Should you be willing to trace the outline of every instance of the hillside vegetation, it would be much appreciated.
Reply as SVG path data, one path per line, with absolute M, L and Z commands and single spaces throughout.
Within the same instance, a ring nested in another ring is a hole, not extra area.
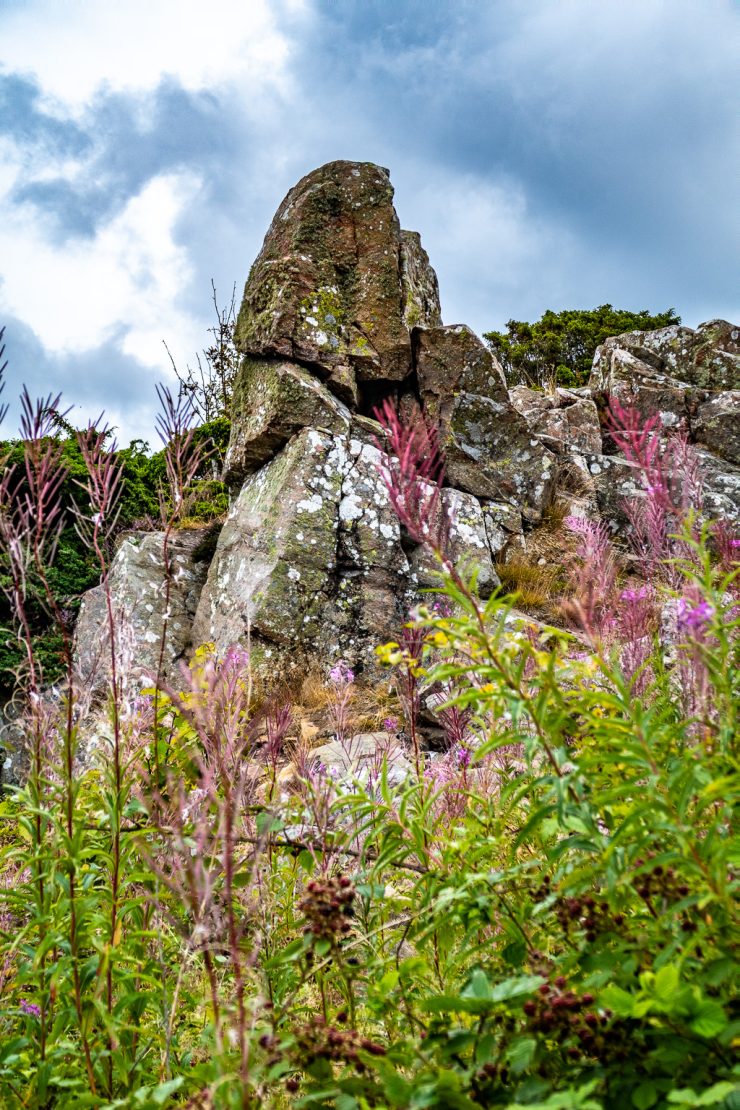
M 332 661 L 314 692 L 256 681 L 248 651 L 199 649 L 177 689 L 155 675 L 149 689 L 129 688 L 114 664 L 96 723 L 97 760 L 80 762 L 91 705 L 75 676 L 71 628 L 50 569 L 60 564 L 72 473 L 84 491 L 83 566 L 105 573 L 119 523 L 154 495 L 135 491 L 149 467 L 156 474 L 161 528 L 175 529 L 203 488 L 203 432 L 192 434 L 182 406 L 164 394 L 167 440 L 161 456 L 107 450 L 105 433 L 60 434 L 55 406 L 31 407 L 17 466 L 4 472 L 2 531 L 6 594 L 22 665 L 27 782 L 6 794 L 0 814 L 0 1096 L 4 1105 L 43 1107 L 429 1107 L 609 1110 L 738 1105 L 733 1067 L 736 926 L 732 810 L 736 798 L 738 542 L 723 524 L 703 525 L 694 508 L 675 499 L 676 450 L 635 413 L 613 406 L 612 435 L 645 478 L 649 497 L 634 504 L 641 574 L 600 523 L 571 519 L 576 545 L 562 627 L 539 626 L 515 616 L 502 590 L 485 600 L 447 552 L 438 451 L 430 425 L 400 420 L 390 403 L 381 413 L 387 445 L 380 472 L 400 522 L 438 566 L 438 586 L 379 655 L 393 681 L 381 698 L 387 738 L 369 762 L 357 761 L 355 730 L 363 697 L 350 666 Z M 343 763 L 313 757 L 293 706 L 310 695 L 324 705 Z M 427 697 L 435 697 L 445 741 L 435 757 L 421 751 L 421 718 Z M 51 671 L 37 644 L 40 618 L 61 645 Z M 61 684 L 51 700 L 43 690 L 61 664 Z

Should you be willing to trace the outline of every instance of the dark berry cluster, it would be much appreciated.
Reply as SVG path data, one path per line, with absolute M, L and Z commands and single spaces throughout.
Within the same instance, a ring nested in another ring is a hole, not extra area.
M 636 892 L 653 913 L 664 910 L 670 904 L 688 896 L 690 888 L 677 877 L 673 869 L 657 864 L 649 870 L 642 871 L 634 880 Z M 682 922 L 682 928 L 689 933 L 695 931 L 696 924 L 686 917 Z M 635 861 L 638 869 L 644 868 L 647 861 L 640 857 Z
M 296 1030 L 296 1049 L 298 1066 L 308 1065 L 317 1060 L 324 1060 L 340 1064 L 350 1064 L 356 1072 L 361 1074 L 364 1070 L 364 1065 L 360 1057 L 361 1051 L 376 1057 L 385 1056 L 386 1050 L 383 1045 L 351 1029 L 343 1029 L 335 1025 L 326 1023 L 321 1016 L 317 1016 L 314 1020 Z M 288 1089 L 295 1091 L 298 1085 L 294 1077 Z
M 509 1070 L 505 1063 L 497 1064 L 489 1062 L 477 1071 L 472 1080 L 472 1092 L 477 1099 L 485 1104 L 496 1089 L 506 1088 L 509 1083 L 510 1077 Z
M 591 894 L 558 897 L 554 905 L 554 912 L 561 926 L 566 933 L 575 928 L 584 930 L 587 942 L 593 942 L 599 933 L 616 931 L 624 923 L 624 915 L 620 913 L 614 914 L 606 901 L 597 899 Z
M 350 919 L 352 915 L 355 892 L 352 882 L 347 876 L 333 876 L 323 879 L 310 881 L 306 886 L 304 895 L 297 906 L 306 919 L 305 931 L 317 939 L 327 939 L 333 942 L 343 938 L 350 932 L 352 927 Z
M 570 1046 L 567 1050 L 569 1056 L 594 1055 L 598 1051 L 601 1031 L 609 1022 L 610 1012 L 597 1013 L 593 1008 L 594 996 L 588 992 L 579 996 L 575 991 L 568 989 L 565 977 L 559 976 L 552 984 L 546 983 L 540 987 L 537 995 L 525 1003 L 523 1008 L 530 1028 L 535 1032 L 551 1035 L 560 1043 L 573 1038 L 579 1043 Z

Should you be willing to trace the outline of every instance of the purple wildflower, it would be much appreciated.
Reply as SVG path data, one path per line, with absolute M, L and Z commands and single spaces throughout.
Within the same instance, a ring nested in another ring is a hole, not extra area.
M 24 998 L 20 1002 L 20 1009 L 22 1013 L 40 1019 L 41 1015 L 41 1010 L 40 1006 Z
M 455 755 L 457 763 L 460 768 L 467 768 L 470 764 L 472 754 L 470 749 L 463 745 L 459 745 L 455 751 Z
M 397 718 L 393 717 L 389 717 L 384 720 L 383 725 L 384 730 L 390 733 L 394 733 L 398 731 L 399 724 Z
M 436 597 L 431 605 L 433 611 L 438 617 L 447 618 L 451 616 L 453 612 L 453 608 L 452 605 L 448 599 L 444 597 Z
M 690 599 L 680 598 L 678 602 L 677 617 L 679 628 L 694 632 L 702 630 L 709 622 L 714 614 L 714 608 L 707 601 L 703 601 L 698 604 L 694 605 Z
M 354 682 L 355 675 L 353 671 L 345 661 L 340 661 L 329 671 L 329 679 L 335 686 L 342 687 L 350 685 Z
M 623 601 L 639 601 L 647 599 L 650 595 L 650 591 L 647 586 L 643 586 L 636 589 L 625 589 L 620 596 Z

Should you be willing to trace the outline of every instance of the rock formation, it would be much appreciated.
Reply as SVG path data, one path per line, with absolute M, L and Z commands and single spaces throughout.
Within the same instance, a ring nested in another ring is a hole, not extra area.
M 659 412 L 666 430 L 684 429 L 700 447 L 706 468 L 706 511 L 736 516 L 740 505 L 739 330 L 721 321 L 610 338 L 596 353 L 591 381 L 584 389 L 539 392 L 520 386 L 508 392 L 501 366 L 466 325 L 442 326 L 437 279 L 417 234 L 399 229 L 388 171 L 369 163 L 333 162 L 303 177 L 280 205 L 246 283 L 236 334 L 243 360 L 236 385 L 225 477 L 234 497 L 209 566 L 196 562 L 189 537 L 177 537 L 177 577 L 169 586 L 170 623 L 165 651 L 167 669 L 201 642 L 213 642 L 220 653 L 234 643 L 250 644 L 255 659 L 270 667 L 300 664 L 307 655 L 318 654 L 325 665 L 340 657 L 370 668 L 374 644 L 394 636 L 423 587 L 434 583 L 434 569 L 399 527 L 380 477 L 376 404 L 391 395 L 406 412 L 423 410 L 438 425 L 447 460 L 446 501 L 455 518 L 452 539 L 454 555 L 476 573 L 483 596 L 498 586 L 496 566 L 513 547 L 519 551 L 557 493 L 566 497 L 576 486 L 587 511 L 601 513 L 618 529 L 622 496 L 640 490 L 633 467 L 611 449 L 602 431 L 605 395 L 613 393 L 649 414 Z M 131 613 L 138 671 L 156 669 L 165 585 L 157 550 L 161 536 L 124 542 L 113 565 L 112 580 L 122 607 Z M 80 667 L 91 673 L 90 645 L 104 646 L 102 611 L 94 591 L 85 601 L 78 631 Z

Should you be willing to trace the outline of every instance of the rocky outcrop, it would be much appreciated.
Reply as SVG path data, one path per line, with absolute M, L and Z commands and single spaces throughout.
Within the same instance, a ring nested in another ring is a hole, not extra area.
M 244 352 L 295 359 L 327 373 L 339 365 L 350 366 L 361 380 L 399 381 L 408 375 L 410 364 L 409 316 L 421 326 L 439 320 L 438 294 L 420 243 L 408 236 L 404 243 L 393 203 L 393 191 L 387 170 L 370 163 L 334 162 L 307 175 L 289 192 L 276 214 L 246 284 L 236 332 L 237 343 Z
M 616 396 L 622 404 L 636 407 L 644 417 L 658 417 L 664 434 L 684 433 L 696 446 L 704 478 L 703 508 L 708 517 L 740 520 L 740 329 L 724 321 L 713 320 L 694 330 L 677 325 L 646 333 L 632 332 L 608 339 L 596 350 L 588 390 L 595 399 Z M 614 488 L 625 490 L 633 483 L 620 459 L 609 461 L 595 454 L 588 459 L 589 473 L 596 475 L 601 505 L 609 505 L 609 514 L 615 528 L 620 525 Z M 622 471 L 623 475 L 615 487 L 611 477 Z
M 372 668 L 374 645 L 395 635 L 424 588 L 436 583 L 434 564 L 401 530 L 379 472 L 379 427 L 373 409 L 385 397 L 395 398 L 403 415 L 422 415 L 437 426 L 446 457 L 446 488 L 441 499 L 452 519 L 451 555 L 475 580 L 483 598 L 498 586 L 497 564 L 526 549 L 528 532 L 539 523 L 555 495 L 579 497 L 580 510 L 601 515 L 615 532 L 625 527 L 624 497 L 641 495 L 641 475 L 613 449 L 603 424 L 604 402 L 609 393 L 660 419 L 666 434 L 683 430 L 698 446 L 705 472 L 704 508 L 711 515 L 736 515 L 740 506 L 738 330 L 723 321 L 614 337 L 598 348 L 588 388 L 542 392 L 520 386 L 508 392 L 502 369 L 482 341 L 465 325 L 443 326 L 437 279 L 417 233 L 400 230 L 387 171 L 370 163 L 333 162 L 304 177 L 281 203 L 247 281 L 236 332 L 243 359 L 236 381 L 231 436 L 224 472 L 234 498 L 207 571 L 187 533 L 177 533 L 165 648 L 168 673 L 175 674 L 178 661 L 201 642 L 212 642 L 221 654 L 233 643 L 248 644 L 269 673 L 317 654 L 325 664 L 341 656 L 360 668 Z M 156 669 L 165 612 L 160 535 L 127 539 L 111 570 L 111 587 L 132 631 L 131 675 L 140 678 Z M 105 615 L 99 590 L 87 596 L 78 628 L 79 670 L 99 681 L 105 676 Z
M 513 407 L 526 419 L 529 429 L 558 454 L 567 450 L 575 450 L 584 454 L 602 452 L 602 437 L 598 410 L 587 390 L 572 390 L 557 388 L 552 393 L 537 391 L 520 384 L 510 391 L 510 397 Z
M 110 568 L 108 584 L 116 630 L 115 655 L 117 677 L 131 683 L 147 686 L 156 680 L 162 662 L 162 677 L 176 681 L 178 664 L 190 646 L 193 621 L 207 570 L 207 563 L 199 558 L 198 548 L 204 536 L 200 530 L 182 530 L 173 534 L 168 541 L 169 575 L 165 573 L 163 532 L 155 532 L 130 535 L 123 540 Z M 76 666 L 81 681 L 94 692 L 105 694 L 110 687 L 112 665 L 106 590 L 102 585 L 85 593 L 76 628 Z
M 439 427 L 441 445 L 445 453 L 448 478 L 451 484 L 479 497 L 508 501 L 517 505 L 529 520 L 537 520 L 553 496 L 556 459 L 540 441 L 533 439 L 526 421 L 510 403 L 502 369 L 478 337 L 464 325 L 415 331 L 416 369 L 420 401 L 425 412 Z

